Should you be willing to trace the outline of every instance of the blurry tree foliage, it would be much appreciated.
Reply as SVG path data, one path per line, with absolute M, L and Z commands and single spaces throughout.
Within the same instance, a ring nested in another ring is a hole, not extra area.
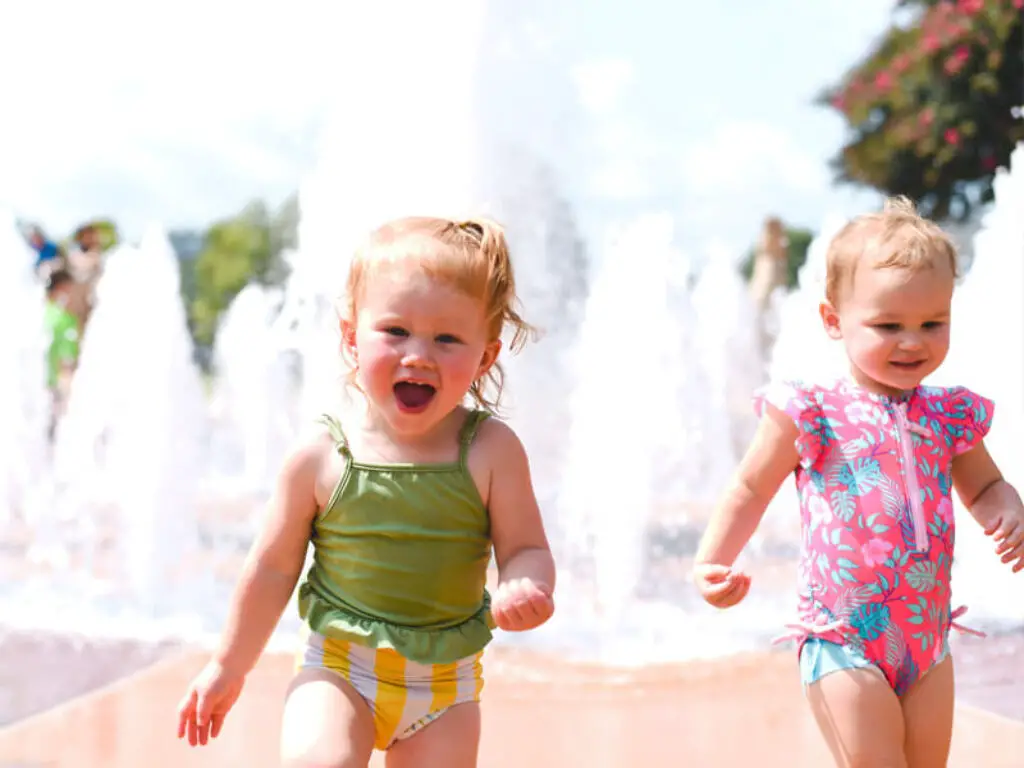
M 298 208 L 296 199 L 292 196 L 274 213 L 261 201 L 250 202 L 238 215 L 212 224 L 205 234 L 202 248 L 194 260 L 190 280 L 189 317 L 196 344 L 207 347 L 212 345 L 220 316 L 243 287 L 251 281 L 267 285 L 279 285 L 287 278 L 287 269 L 282 258 L 282 250 L 295 246 L 297 239 Z
M 820 98 L 843 116 L 848 125 L 848 140 L 832 163 L 839 181 L 875 188 L 886 194 L 906 194 L 917 202 L 923 213 L 939 220 L 967 218 L 978 204 L 992 200 L 992 183 L 997 167 L 1006 166 L 1013 147 L 1024 138 L 1024 123 L 1018 110 L 1024 99 L 1024 43 L 1022 29 L 1024 0 L 900 0 L 894 12 L 894 22 L 867 53 L 839 82 L 829 87 Z

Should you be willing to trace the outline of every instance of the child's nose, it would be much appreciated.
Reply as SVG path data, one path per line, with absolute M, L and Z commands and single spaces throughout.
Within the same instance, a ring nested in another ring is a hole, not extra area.
M 433 363 L 430 351 L 429 344 L 424 340 L 414 337 L 409 338 L 404 346 L 402 360 L 401 362 L 403 366 L 412 367 L 430 367 Z
M 904 332 L 900 338 L 899 344 L 900 348 L 910 350 L 917 349 L 923 346 L 921 335 L 915 332 Z

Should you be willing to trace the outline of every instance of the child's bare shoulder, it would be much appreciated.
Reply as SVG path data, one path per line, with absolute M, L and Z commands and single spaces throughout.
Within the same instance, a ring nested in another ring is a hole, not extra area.
M 299 434 L 293 442 L 283 462 L 282 481 L 291 486 L 308 489 L 317 500 L 318 506 L 322 506 L 330 495 L 343 467 L 344 459 L 338 454 L 336 442 L 325 427 L 312 427 Z
M 481 423 L 472 447 L 474 452 L 488 458 L 499 459 L 506 457 L 511 453 L 516 453 L 523 450 L 523 444 L 513 428 L 507 423 L 492 415 Z

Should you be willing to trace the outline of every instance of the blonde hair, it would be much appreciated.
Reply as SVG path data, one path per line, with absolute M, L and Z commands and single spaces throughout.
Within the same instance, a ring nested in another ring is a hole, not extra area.
M 833 306 L 837 305 L 841 287 L 850 283 L 858 266 L 867 264 L 876 269 L 892 268 L 916 271 L 934 268 L 938 265 L 948 265 L 954 278 L 958 275 L 956 248 L 948 236 L 937 224 L 920 216 L 912 202 L 904 196 L 887 199 L 882 211 L 857 217 L 842 228 L 829 245 L 826 260 L 826 298 Z
M 535 335 L 535 329 L 523 320 L 517 310 L 518 302 L 510 253 L 502 225 L 485 218 L 460 220 L 426 217 L 408 217 L 390 221 L 377 228 L 356 252 L 349 269 L 344 301 L 339 309 L 344 319 L 354 324 L 360 297 L 366 282 L 377 269 L 401 260 L 412 259 L 430 278 L 443 282 L 484 303 L 490 341 L 500 340 L 506 329 L 512 329 L 508 347 L 514 352 L 519 351 L 529 337 Z M 496 360 L 486 374 L 471 385 L 469 394 L 478 406 L 493 413 L 497 410 L 503 389 L 504 371 Z M 350 383 L 355 383 L 353 367 Z

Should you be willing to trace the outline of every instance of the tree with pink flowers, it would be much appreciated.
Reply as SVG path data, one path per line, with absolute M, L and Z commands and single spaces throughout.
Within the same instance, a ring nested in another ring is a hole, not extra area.
M 1022 35 L 1024 0 L 900 0 L 892 24 L 863 59 L 823 95 L 823 101 L 844 116 L 849 129 L 845 144 L 833 162 L 839 181 L 870 187 L 888 194 L 906 194 L 916 201 L 924 213 L 938 219 L 967 217 L 979 204 L 992 199 L 992 183 L 997 166 L 1006 165 L 1016 143 L 1024 140 L 1024 122 L 1020 110 L 1024 100 L 1024 39 Z

